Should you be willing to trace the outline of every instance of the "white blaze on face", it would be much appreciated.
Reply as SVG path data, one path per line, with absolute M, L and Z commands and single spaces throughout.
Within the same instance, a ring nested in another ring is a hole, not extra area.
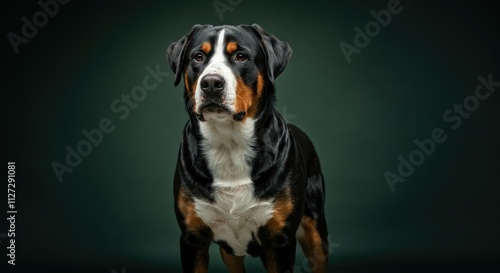
M 213 114 L 209 112 L 207 120 L 199 123 L 202 138 L 201 147 L 207 161 L 207 166 L 213 178 L 212 186 L 215 198 L 212 202 L 199 198 L 194 198 L 196 214 L 212 229 L 214 241 L 223 241 L 231 247 L 236 256 L 248 255 L 247 250 L 248 245 L 258 233 L 260 227 L 265 225 L 273 215 L 274 211 L 273 199 L 263 200 L 255 198 L 253 182 L 251 177 L 252 167 L 249 162 L 257 155 L 254 149 L 256 140 L 255 131 L 255 120 L 249 117 L 241 121 L 234 121 L 233 116 L 235 109 L 237 80 L 230 67 L 225 52 L 226 52 L 224 36 L 226 31 L 222 29 L 218 35 L 214 48 L 214 52 L 206 67 L 200 75 L 195 93 L 196 107 L 199 114 L 199 107 L 202 103 L 201 79 L 208 74 L 217 74 L 225 79 L 225 87 L 222 93 L 224 97 L 223 102 L 232 113 Z M 260 243 L 258 236 L 256 241 Z
M 236 100 L 236 86 L 237 84 L 235 76 L 232 71 L 229 67 L 228 61 L 225 55 L 225 41 L 224 37 L 225 33 L 225 29 L 222 29 L 219 34 L 216 43 L 215 41 L 214 53 L 208 63 L 208 64 L 198 79 L 197 85 L 195 93 L 195 99 L 197 107 L 196 112 L 200 113 L 199 112 L 199 107 L 202 103 L 202 99 L 203 93 L 200 87 L 201 85 L 201 81 L 205 75 L 210 74 L 215 74 L 219 75 L 223 77 L 225 81 L 225 88 L 222 92 L 223 100 L 223 104 L 232 112 L 236 111 L 235 110 L 234 104 Z

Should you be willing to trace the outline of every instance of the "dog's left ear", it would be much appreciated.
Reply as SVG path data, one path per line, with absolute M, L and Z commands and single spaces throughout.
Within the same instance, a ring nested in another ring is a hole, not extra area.
M 190 32 L 179 40 L 179 41 L 171 43 L 168 48 L 166 52 L 167 57 L 171 68 L 175 74 L 175 79 L 174 86 L 176 86 L 180 83 L 182 73 L 183 73 L 182 68 L 184 57 L 185 52 L 191 38 L 195 34 L 201 30 L 207 27 L 211 27 L 213 25 L 197 25 L 199 24 L 193 26 Z
M 267 67 L 267 74 L 270 81 L 274 84 L 274 80 L 280 75 L 287 65 L 292 54 L 292 50 L 288 43 L 280 40 L 273 35 L 269 34 L 262 28 L 256 24 L 252 24 L 251 26 L 247 26 L 243 25 L 242 27 L 246 28 L 251 30 L 259 36 L 262 43 L 263 48 L 265 56 Z

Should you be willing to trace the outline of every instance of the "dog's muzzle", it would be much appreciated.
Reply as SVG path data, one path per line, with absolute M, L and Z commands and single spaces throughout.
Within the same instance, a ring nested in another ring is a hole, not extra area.
M 205 121 L 205 114 L 218 114 L 229 113 L 230 111 L 225 104 L 225 96 L 224 91 L 226 87 L 226 83 L 225 79 L 221 75 L 215 74 L 207 74 L 200 79 L 201 99 L 202 102 L 200 106 L 197 114 L 197 118 L 201 121 Z M 246 113 L 245 112 L 241 112 L 233 115 L 233 119 L 237 121 L 241 121 L 245 117 Z
M 226 83 L 223 77 L 219 75 L 215 74 L 207 74 L 201 79 L 200 83 L 200 87 L 203 93 L 203 97 L 206 99 L 222 99 L 222 97 L 223 91 L 226 85 Z

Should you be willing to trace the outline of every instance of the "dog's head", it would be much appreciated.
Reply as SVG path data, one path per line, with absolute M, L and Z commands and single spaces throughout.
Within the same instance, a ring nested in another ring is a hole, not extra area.
M 178 41 L 171 44 L 167 50 L 167 55 L 171 67 L 175 75 L 175 86 L 179 83 L 184 74 L 185 95 L 188 112 L 203 121 L 213 118 L 232 118 L 237 121 L 241 121 L 248 117 L 254 117 L 258 115 L 265 99 L 270 98 L 270 94 L 265 93 L 274 91 L 274 80 L 283 71 L 287 64 L 292 51 L 289 45 L 264 31 L 259 25 L 252 25 L 226 26 L 195 25 L 189 33 Z

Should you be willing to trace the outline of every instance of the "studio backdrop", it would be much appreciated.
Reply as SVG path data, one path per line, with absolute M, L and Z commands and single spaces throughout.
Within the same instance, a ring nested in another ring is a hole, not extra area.
M 401 273 L 416 268 L 427 272 L 443 269 L 481 269 L 499 266 L 499 146 L 500 66 L 499 19 L 493 4 L 476 1 L 288 1 L 221 0 L 199 1 L 84 1 L 42 0 L 5 3 L 2 9 L 3 52 L 2 95 L 2 163 L 4 167 L 0 229 L 1 272 L 180 272 L 179 229 L 174 213 L 173 178 L 182 129 L 188 119 L 184 104 L 182 84 L 174 88 L 174 76 L 165 57 L 167 46 L 188 33 L 194 24 L 232 25 L 257 23 L 268 32 L 289 43 L 294 51 L 288 66 L 276 80 L 277 108 L 288 122 L 298 125 L 310 136 L 319 154 L 326 182 L 326 212 L 329 235 L 329 272 L 378 272 L 391 269 Z M 225 272 L 217 246 L 211 246 L 210 272 Z M 259 259 L 246 258 L 247 272 L 264 272 Z M 305 256 L 297 249 L 296 272 L 308 272 Z

